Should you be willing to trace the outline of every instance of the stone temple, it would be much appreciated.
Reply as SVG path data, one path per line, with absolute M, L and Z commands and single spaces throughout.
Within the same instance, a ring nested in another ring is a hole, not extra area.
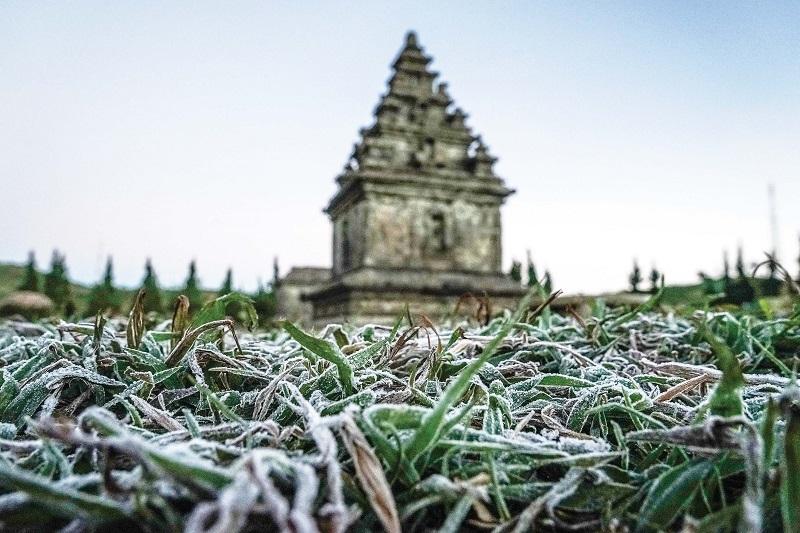
M 374 111 L 374 124 L 360 131 L 360 138 L 340 175 L 336 179 L 339 188 L 325 209 L 333 225 L 332 270 L 307 267 L 294 268 L 278 284 L 279 314 L 295 320 L 317 324 L 336 322 L 367 323 L 391 323 L 409 306 L 412 315 L 423 314 L 436 321 L 454 312 L 461 298 L 461 313 L 473 311 L 475 299 L 465 299 L 466 294 L 489 301 L 493 312 L 513 306 L 525 291 L 502 272 L 502 229 L 500 207 L 512 191 L 493 170 L 495 160 L 479 135 L 475 135 L 466 123 L 467 114 L 453 104 L 446 83 L 436 81 L 437 73 L 429 70 L 430 57 L 425 54 L 413 32 L 407 33 L 403 47 L 393 64 L 388 87 Z

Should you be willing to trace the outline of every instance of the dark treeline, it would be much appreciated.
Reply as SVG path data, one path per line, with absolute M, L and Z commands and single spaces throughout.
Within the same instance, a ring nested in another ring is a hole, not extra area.
M 530 287 L 541 287 L 545 292 L 550 293 L 553 286 L 551 274 L 547 269 L 541 277 L 537 274 L 537 270 L 531 256 L 530 250 L 527 255 L 526 275 L 524 281 L 522 271 L 522 263 L 513 259 L 509 277 L 513 280 Z
M 710 276 L 702 271 L 698 273 L 703 293 L 710 296 L 716 296 L 714 303 L 727 303 L 739 305 L 753 301 L 760 297 L 779 295 L 786 281 L 780 272 L 781 267 L 774 259 L 774 253 L 759 265 L 753 264 L 748 268 L 745 264 L 743 249 L 738 247 L 735 265 L 732 271 L 727 253 L 723 255 L 722 274 L 718 277 Z M 524 276 L 522 262 L 513 259 L 508 276 L 512 279 L 529 287 L 540 286 L 550 293 L 553 285 L 550 273 L 546 271 L 540 278 L 529 251 L 527 257 L 527 268 Z M 655 293 L 659 289 L 664 275 L 656 266 L 652 266 L 647 277 L 635 259 L 628 279 L 628 290 L 633 293 Z M 800 255 L 797 256 L 796 280 L 800 283 Z
M 738 247 L 734 271 L 731 272 L 729 259 L 726 252 L 723 257 L 723 267 L 722 275 L 717 278 L 709 276 L 704 272 L 698 272 L 705 293 L 711 295 L 720 295 L 716 303 L 740 304 L 751 302 L 760 297 L 779 295 L 787 280 L 783 279 L 779 272 L 779 265 L 774 259 L 774 255 L 769 255 L 765 261 L 758 265 L 753 265 L 749 268 L 746 267 L 743 255 L 743 249 Z M 800 281 L 800 273 L 796 278 Z
M 219 296 L 235 292 L 233 272 L 229 267 L 219 290 L 202 290 L 195 261 L 190 261 L 186 279 L 179 289 L 165 289 L 160 286 L 152 261 L 148 258 L 145 263 L 142 281 L 136 289 L 119 288 L 115 283 L 112 257 L 108 257 L 102 278 L 89 289 L 88 295 L 80 299 L 75 293 L 75 288 L 69 280 L 65 256 L 57 250 L 53 252 L 48 272 L 40 275 L 34 253 L 30 251 L 19 290 L 44 294 L 52 301 L 53 312 L 67 316 L 91 316 L 101 313 L 109 315 L 127 312 L 132 304 L 133 298 L 140 288 L 145 290 L 143 304 L 145 312 L 160 314 L 172 313 L 178 294 L 188 298 L 190 314 L 196 312 L 207 302 Z M 255 293 L 247 294 L 253 301 L 260 320 L 267 322 L 274 317 L 276 307 L 275 280 L 268 284 L 259 283 L 259 287 Z M 236 318 L 241 309 L 238 305 L 232 303 L 227 313 Z
M 702 271 L 698 272 L 703 293 L 709 296 L 716 296 L 713 303 L 742 305 L 754 301 L 758 298 L 766 296 L 778 296 L 788 281 L 785 277 L 791 277 L 791 273 L 781 274 L 781 267 L 774 258 L 774 254 L 767 255 L 765 260 L 758 264 L 752 264 L 749 269 L 745 264 L 743 251 L 740 246 L 737 250 L 735 266 L 732 273 L 727 252 L 723 254 L 722 274 L 718 277 L 713 277 Z M 638 263 L 634 260 L 633 267 L 629 277 L 629 290 L 634 293 L 643 292 L 642 287 L 644 280 Z M 649 292 L 655 292 L 658 288 L 662 275 L 654 266 L 649 274 Z M 800 282 L 800 256 L 797 257 L 798 269 L 796 279 Z
M 189 301 L 191 313 L 197 311 L 208 301 L 218 296 L 234 292 L 234 281 L 232 269 L 228 269 L 218 291 L 202 289 L 195 260 L 190 262 L 185 281 L 179 289 L 164 289 L 160 286 L 152 261 L 148 258 L 145 263 L 142 281 L 136 289 L 125 289 L 115 285 L 112 257 L 108 257 L 102 278 L 88 290 L 88 294 L 76 295 L 75 286 L 70 283 L 65 255 L 56 250 L 52 255 L 48 271 L 42 274 L 38 271 L 34 253 L 30 251 L 19 290 L 43 294 L 52 302 L 53 312 L 69 317 L 94 315 L 98 313 L 115 314 L 127 312 L 138 289 L 145 289 L 144 308 L 146 312 L 161 314 L 171 313 L 178 295 L 184 295 Z M 785 284 L 780 267 L 770 256 L 756 272 L 754 264 L 747 268 L 741 247 L 737 251 L 736 261 L 732 269 L 726 252 L 723 257 L 722 274 L 718 277 L 710 276 L 704 272 L 699 272 L 703 293 L 715 297 L 715 303 L 745 304 L 763 296 L 777 296 Z M 525 272 L 521 261 L 514 260 L 508 274 L 510 278 L 529 287 L 540 287 L 549 294 L 553 288 L 553 278 L 547 269 L 541 276 L 528 252 Z M 276 305 L 277 270 L 269 284 L 260 283 L 256 292 L 249 294 L 262 321 L 268 322 L 275 316 Z M 662 282 L 663 274 L 654 265 L 646 276 L 635 259 L 628 280 L 629 290 L 634 293 L 656 292 Z M 240 310 L 233 304 L 229 314 L 235 317 Z M 795 275 L 800 281 L 800 268 Z M 796 263 L 800 267 L 800 256 Z

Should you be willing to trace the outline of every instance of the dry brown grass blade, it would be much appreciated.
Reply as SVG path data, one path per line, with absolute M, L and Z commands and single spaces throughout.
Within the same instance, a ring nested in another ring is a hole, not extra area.
M 174 366 L 182 360 L 191 347 L 194 342 L 198 339 L 201 334 L 219 327 L 228 327 L 235 340 L 239 353 L 241 350 L 234 329 L 234 325 L 232 321 L 228 319 L 218 320 L 206 323 L 192 330 L 187 331 L 166 359 L 164 364 L 169 367 Z
M 687 379 L 696 377 L 701 374 L 706 377 L 708 381 L 715 381 L 722 378 L 723 372 L 717 368 L 686 363 L 675 362 L 655 363 L 643 357 L 640 361 L 646 367 L 655 372 L 682 377 Z M 743 377 L 746 384 L 751 385 L 769 384 L 781 387 L 785 387 L 790 383 L 790 379 L 772 374 L 756 374 L 744 373 Z
M 529 323 L 533 320 L 547 307 L 553 302 L 562 294 L 562 290 L 557 290 L 550 294 L 547 299 L 538 306 L 525 320 Z
M 430 319 L 426 315 L 422 314 L 419 321 L 421 329 L 424 330 L 428 339 L 428 344 L 429 348 L 433 348 L 432 347 L 430 339 L 430 334 L 429 330 L 432 330 L 436 336 L 437 340 L 437 353 L 441 352 L 442 347 L 441 338 L 436 328 Z
M 453 312 L 453 314 L 457 315 L 461 308 L 462 304 L 465 304 L 475 299 L 474 295 L 470 293 L 467 293 L 460 295 L 456 302 Z
M 156 424 L 169 431 L 182 431 L 186 429 L 174 418 L 168 413 L 155 407 L 145 400 L 135 395 L 131 395 L 130 399 L 134 406 L 148 418 Z
M 401 529 L 399 516 L 391 488 L 385 476 L 380 462 L 364 435 L 350 416 L 344 416 L 340 430 L 344 444 L 354 463 L 357 477 L 365 493 L 372 508 L 380 520 L 385 530 L 390 533 L 399 533 Z
M 655 398 L 654 399 L 655 402 L 666 402 L 670 401 L 677 396 L 695 388 L 712 379 L 707 374 L 701 374 L 672 387 Z
M 492 313 L 492 307 L 490 299 L 485 292 L 483 297 L 478 297 L 478 306 L 475 312 L 475 319 L 479 324 L 483 325 L 487 325 L 491 319 Z
M 135 298 L 134 303 L 130 312 L 128 323 L 126 329 L 126 334 L 127 346 L 130 348 L 138 348 L 144 333 L 144 311 L 143 304 L 146 291 L 140 288 Z
M 418 326 L 413 326 L 408 329 L 400 335 L 392 347 L 387 358 L 390 362 L 420 329 Z
M 582 316 L 571 306 L 567 306 L 566 311 L 570 316 L 572 316 L 581 327 L 581 328 L 586 329 L 586 323 Z
M 278 388 L 282 381 L 300 362 L 295 361 L 290 364 L 267 385 L 257 396 L 254 405 L 253 415 L 252 418 L 257 421 L 265 421 L 269 413 L 268 409 Z
M 172 318 L 171 329 L 173 335 L 171 343 L 171 348 L 174 349 L 183 337 L 190 324 L 189 315 L 189 309 L 190 303 L 187 297 L 183 295 L 179 295 L 177 298 Z
M 476 307 L 471 317 L 478 323 L 482 325 L 487 325 L 491 318 L 492 314 L 492 309 L 491 302 L 486 294 L 482 297 L 476 296 L 471 293 L 464 293 L 457 300 L 453 313 L 454 315 L 458 315 L 462 305 L 466 305 L 470 302 L 475 302 Z
M 759 269 L 764 266 L 769 266 L 771 263 L 781 276 L 788 287 L 796 293 L 794 294 L 800 295 L 800 285 L 793 279 L 791 275 L 782 264 L 775 259 L 773 255 L 765 253 L 768 259 L 756 265 L 753 270 L 752 277 L 755 277 Z

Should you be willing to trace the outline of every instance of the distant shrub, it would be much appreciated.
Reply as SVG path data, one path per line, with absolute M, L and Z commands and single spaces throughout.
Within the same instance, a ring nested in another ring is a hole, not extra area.
M 639 292 L 639 286 L 643 280 L 640 268 L 635 260 L 633 264 L 633 269 L 629 277 L 630 288 L 632 292 Z
M 108 313 L 120 313 L 122 305 L 122 298 L 120 292 L 114 287 L 113 280 L 113 268 L 112 259 L 109 257 L 107 261 L 103 278 L 97 285 L 93 287 L 89 295 L 87 310 L 87 315 L 93 315 L 99 312 Z
M 190 314 L 197 312 L 203 305 L 204 299 L 202 292 L 199 286 L 199 282 L 197 276 L 196 264 L 194 260 L 189 263 L 188 275 L 181 293 L 188 299 L 190 305 L 189 310 Z
M 509 277 L 514 281 L 521 283 L 522 281 L 522 271 L 521 273 L 522 266 L 519 261 L 514 260 L 509 273 Z
M 67 270 L 64 255 L 55 250 L 52 257 L 50 271 L 45 275 L 44 282 L 44 294 L 50 298 L 56 309 L 63 311 L 67 314 L 72 314 L 68 311 L 74 310 L 74 304 L 72 300 L 71 287 L 67 275 Z
M 45 295 L 37 292 L 29 291 L 15 291 L 0 300 L 0 316 L 7 316 L 19 315 L 27 319 L 32 320 L 48 316 L 53 312 L 54 308 L 52 300 Z
M 163 308 L 162 294 L 150 259 L 147 259 L 145 266 L 145 275 L 140 287 L 146 291 L 143 299 L 143 308 L 144 312 L 162 312 Z
M 29 251 L 28 260 L 25 268 L 25 272 L 23 281 L 19 288 L 20 291 L 31 291 L 35 292 L 39 291 L 39 274 L 36 269 L 35 255 L 33 251 Z

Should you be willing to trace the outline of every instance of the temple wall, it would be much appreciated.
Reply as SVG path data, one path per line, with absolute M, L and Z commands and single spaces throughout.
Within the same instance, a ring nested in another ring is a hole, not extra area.
M 368 222 L 368 207 L 365 203 L 360 202 L 341 214 L 334 222 L 333 257 L 333 269 L 335 276 L 363 265 L 367 253 L 365 227 Z
M 315 327 L 321 328 L 330 323 L 352 323 L 363 324 L 370 323 L 390 326 L 405 313 L 407 307 L 414 318 L 424 315 L 438 324 L 450 320 L 458 322 L 467 319 L 476 319 L 480 317 L 481 311 L 477 300 L 467 298 L 461 299 L 456 296 L 429 295 L 412 291 L 378 293 L 367 291 L 357 291 L 316 302 L 314 309 L 313 323 Z M 492 316 L 503 309 L 514 308 L 518 305 L 519 298 L 503 296 L 489 297 L 489 312 Z
M 484 205 L 460 199 L 445 202 L 425 198 L 425 191 L 420 191 L 419 197 L 378 196 L 366 199 L 365 224 L 358 229 L 364 233 L 363 266 L 384 268 L 409 268 L 439 270 L 452 270 L 488 273 L 501 271 L 500 237 L 501 233 L 499 207 L 495 205 Z
M 328 283 L 332 277 L 329 269 L 316 267 L 294 267 L 281 279 L 276 287 L 276 298 L 277 302 L 276 317 L 280 319 L 284 319 L 303 324 L 310 324 L 313 317 L 313 303 L 304 299 L 305 295 L 314 292 Z
M 302 301 L 302 296 L 316 288 L 315 286 L 307 286 L 284 284 L 277 288 L 276 295 L 277 304 L 276 315 L 278 319 L 287 320 L 301 324 L 308 323 L 313 315 L 313 305 L 309 302 Z

